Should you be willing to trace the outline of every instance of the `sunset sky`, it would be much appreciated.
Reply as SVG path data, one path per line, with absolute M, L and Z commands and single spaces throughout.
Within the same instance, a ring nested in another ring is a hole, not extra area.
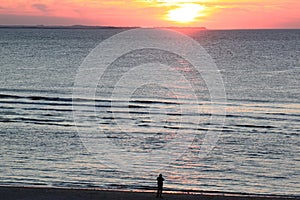
M 108 26 L 140 26 L 144 27 L 163 26 L 204 26 L 210 29 L 233 29 L 256 28 L 300 28 L 300 0 L 0 0 L 0 25 L 72 25 L 76 24 Z

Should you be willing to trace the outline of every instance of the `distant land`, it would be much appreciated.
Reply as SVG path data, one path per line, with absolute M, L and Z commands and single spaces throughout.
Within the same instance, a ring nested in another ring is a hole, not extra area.
M 127 28 L 125 29 L 132 28 L 140 28 L 138 27 L 123 27 L 105 26 L 90 26 L 80 25 L 62 26 L 57 26 L 39 25 L 0 25 L 0 28 L 21 28 L 19 29 L 25 28 L 48 29 L 122 29 Z
M 140 27 L 126 27 L 108 26 L 92 26 L 80 25 L 62 26 L 55 26 L 37 25 L 0 25 L 0 28 L 18 28 L 22 29 L 23 28 L 42 29 L 129 29 L 142 28 Z M 187 29 L 204 30 L 208 30 L 204 27 L 151 27 L 154 28 L 158 28 L 177 29 Z

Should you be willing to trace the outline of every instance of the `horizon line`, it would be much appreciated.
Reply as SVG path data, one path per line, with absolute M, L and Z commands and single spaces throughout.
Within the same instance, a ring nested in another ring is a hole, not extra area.
M 1 25 L 0 23 L 0 28 L 23 28 L 50 29 L 101 29 L 109 28 L 114 29 L 124 29 L 145 28 L 160 28 L 181 29 L 190 29 L 211 30 L 300 30 L 300 28 L 236 28 L 210 29 L 206 27 L 196 26 L 149 26 L 145 27 L 141 26 L 124 26 L 94 25 L 75 25 L 77 24 L 71 25 L 17 25 L 19 24 L 13 25 Z

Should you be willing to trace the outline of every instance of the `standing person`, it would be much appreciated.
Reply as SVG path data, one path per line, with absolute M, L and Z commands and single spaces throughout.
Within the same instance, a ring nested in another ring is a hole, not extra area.
M 155 197 L 159 198 L 158 197 L 162 198 L 163 185 L 163 181 L 165 180 L 162 175 L 163 174 L 159 174 L 159 176 L 157 178 L 157 187 L 158 185 L 157 192 L 157 196 Z

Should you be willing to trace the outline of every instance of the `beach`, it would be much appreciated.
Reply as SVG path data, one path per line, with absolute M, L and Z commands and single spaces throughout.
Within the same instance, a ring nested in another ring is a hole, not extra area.
M 119 191 L 106 190 L 90 189 L 76 189 L 54 188 L 30 187 L 14 187 L 2 186 L 0 189 L 0 195 L 1 199 L 6 200 L 49 200 L 47 199 L 64 200 L 68 199 L 77 200 L 85 200 L 87 199 L 92 200 L 96 199 L 107 200 L 132 200 L 130 199 L 141 200 L 156 199 L 155 192 Z M 262 200 L 267 199 L 285 200 L 298 199 L 295 197 L 273 196 L 265 196 L 243 195 L 231 195 L 227 194 L 209 195 L 198 194 L 176 193 L 168 193 L 163 195 L 163 199 L 181 200 L 185 199 L 210 200 Z

